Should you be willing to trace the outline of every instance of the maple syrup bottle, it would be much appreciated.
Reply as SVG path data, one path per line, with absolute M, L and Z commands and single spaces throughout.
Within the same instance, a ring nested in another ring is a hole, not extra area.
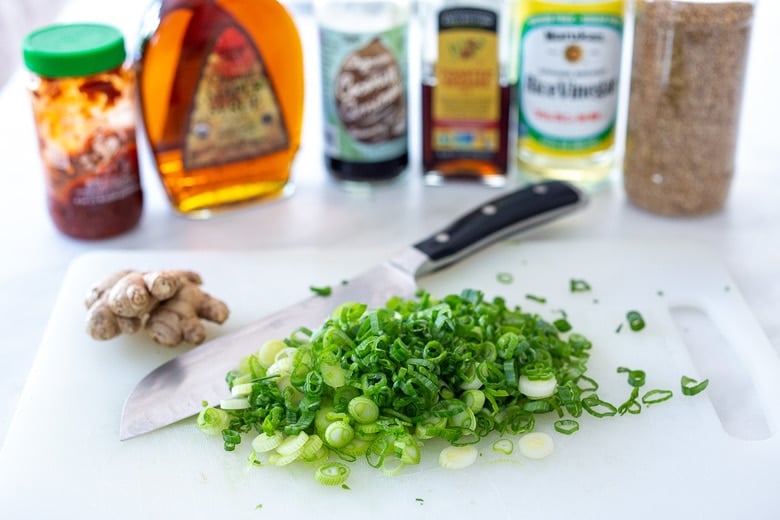
M 286 9 L 275 0 L 158 0 L 151 7 L 143 29 L 138 58 L 140 100 L 145 131 L 163 184 L 175 211 L 190 217 L 206 217 L 219 210 L 284 196 L 291 191 L 290 170 L 299 145 L 302 122 L 304 89 L 302 47 L 296 26 Z

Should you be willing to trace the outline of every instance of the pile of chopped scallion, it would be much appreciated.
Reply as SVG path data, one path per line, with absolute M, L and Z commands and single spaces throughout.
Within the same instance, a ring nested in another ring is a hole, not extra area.
M 256 464 L 285 465 L 297 460 L 313 463 L 317 480 L 328 485 L 344 484 L 350 469 L 341 462 L 330 462 L 331 454 L 348 462 L 364 456 L 369 464 L 391 475 L 420 460 L 423 441 L 439 437 L 455 447 L 473 445 L 492 432 L 515 435 L 533 432 L 537 414 L 557 413 L 556 431 L 573 434 L 579 427 L 576 420 L 584 411 L 598 417 L 636 411 L 638 387 L 645 382 L 641 371 L 631 371 L 634 396 L 620 409 L 598 398 L 596 382 L 585 375 L 592 342 L 571 330 L 565 319 L 549 323 L 539 316 L 508 307 L 502 297 L 488 301 L 480 291 L 468 290 L 438 299 L 421 290 L 415 299 L 391 298 L 383 308 L 371 309 L 360 303 L 341 304 L 318 330 L 298 329 L 285 339 L 269 341 L 226 376 L 233 398 L 222 401 L 219 408 L 205 406 L 197 421 L 203 431 L 223 437 L 225 450 L 232 451 L 247 433 L 255 431 L 250 460 Z M 659 399 L 657 389 L 645 405 L 671 397 L 671 392 Z

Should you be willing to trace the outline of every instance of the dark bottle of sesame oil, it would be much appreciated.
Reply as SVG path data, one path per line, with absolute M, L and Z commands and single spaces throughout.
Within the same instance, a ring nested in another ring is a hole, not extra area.
M 408 163 L 407 120 L 407 39 L 409 15 L 409 0 L 317 0 L 315 7 L 319 27 L 322 71 L 325 163 L 330 173 L 337 179 L 347 181 L 379 181 L 395 178 L 405 170 Z

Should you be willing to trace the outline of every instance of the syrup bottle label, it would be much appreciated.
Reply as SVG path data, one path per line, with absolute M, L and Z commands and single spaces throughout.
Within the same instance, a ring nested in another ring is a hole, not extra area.
M 453 157 L 465 152 L 468 157 L 475 158 L 484 155 L 488 158 L 499 149 L 500 93 L 497 27 L 498 17 L 494 11 L 477 8 L 457 7 L 443 10 L 438 14 L 438 56 L 435 69 L 436 83 L 432 95 L 432 147 L 439 157 Z
M 376 162 L 395 158 L 407 152 L 406 27 L 402 26 L 379 33 L 348 33 L 321 27 L 323 95 L 325 126 L 325 150 L 327 155 L 341 160 L 361 162 Z
M 530 0 L 525 4 L 529 7 L 522 25 L 520 52 L 520 79 L 518 103 L 520 110 L 520 135 L 534 151 L 551 154 L 586 154 L 610 148 L 613 144 L 616 121 L 622 38 L 622 2 L 612 0 L 587 6 L 573 6 L 571 12 L 550 13 L 546 3 Z M 581 8 L 584 12 L 575 12 L 575 8 Z
M 262 156 L 286 149 L 288 145 L 288 135 L 275 91 L 258 50 L 237 26 L 229 26 L 217 36 L 212 49 L 204 61 L 187 122 L 183 159 L 185 169 L 205 168 Z

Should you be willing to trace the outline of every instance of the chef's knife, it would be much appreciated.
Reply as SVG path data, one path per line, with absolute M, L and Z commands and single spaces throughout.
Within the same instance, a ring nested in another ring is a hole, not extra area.
M 257 350 L 266 340 L 286 338 L 296 327 L 317 328 L 339 304 L 350 301 L 365 303 L 370 307 L 383 306 L 391 296 L 410 298 L 417 292 L 416 278 L 444 267 L 495 241 L 570 212 L 586 203 L 585 195 L 565 182 L 549 181 L 517 190 L 481 205 L 442 230 L 404 250 L 377 266 L 344 284 L 333 287 L 330 297 L 314 296 L 261 319 L 235 332 L 217 338 L 179 356 L 155 369 L 140 381 L 125 402 L 120 425 L 120 439 L 125 440 L 157 429 L 198 413 L 204 401 L 216 403 L 230 395 L 224 377 L 245 356 Z

